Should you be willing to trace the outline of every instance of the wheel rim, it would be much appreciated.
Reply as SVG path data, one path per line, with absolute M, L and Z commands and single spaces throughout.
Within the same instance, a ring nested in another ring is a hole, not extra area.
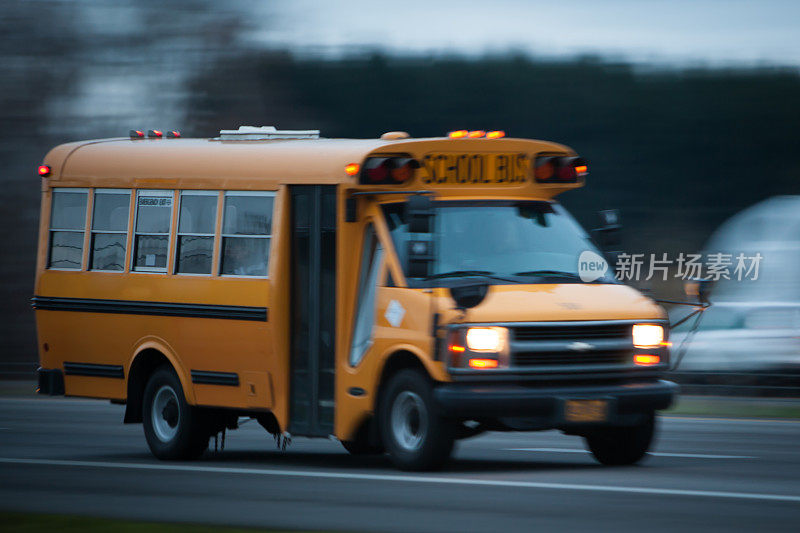
M 151 413 L 151 419 L 153 428 L 156 435 L 162 442 L 168 442 L 176 436 L 179 426 L 181 414 L 177 395 L 173 388 L 168 385 L 164 385 L 156 392 Z
M 392 433 L 396 442 L 406 451 L 414 451 L 420 448 L 426 436 L 428 423 L 428 415 L 424 403 L 419 395 L 411 391 L 402 391 L 395 399 L 392 407 L 391 418 Z

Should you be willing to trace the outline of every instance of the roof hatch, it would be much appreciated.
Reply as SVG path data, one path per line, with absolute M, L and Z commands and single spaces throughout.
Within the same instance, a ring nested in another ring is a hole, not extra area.
M 278 130 L 273 126 L 263 126 L 259 127 L 251 126 L 241 126 L 236 130 L 220 130 L 220 140 L 258 140 L 281 139 L 319 139 L 320 130 Z

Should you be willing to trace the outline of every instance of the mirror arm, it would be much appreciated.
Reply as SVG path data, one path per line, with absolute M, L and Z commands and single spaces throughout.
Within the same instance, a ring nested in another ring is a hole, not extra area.
M 691 312 L 686 316 L 674 323 L 669 325 L 670 329 L 672 329 L 684 323 L 693 317 L 703 312 L 708 309 L 712 305 L 709 303 L 700 303 L 702 304 L 687 302 L 676 302 L 665 300 L 655 300 L 661 303 L 671 303 L 679 305 L 689 305 L 697 308 Z

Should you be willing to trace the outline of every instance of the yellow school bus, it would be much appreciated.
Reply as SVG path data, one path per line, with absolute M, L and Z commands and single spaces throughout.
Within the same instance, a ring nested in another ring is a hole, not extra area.
M 604 464 L 630 464 L 642 458 L 652 443 L 656 411 L 670 406 L 677 387 L 659 377 L 668 368 L 667 314 L 653 301 L 604 272 L 587 280 L 580 272 L 582 256 L 602 257 L 591 238 L 553 198 L 584 184 L 589 167 L 572 149 L 556 143 L 505 137 L 504 132 L 456 131 L 440 138 L 410 138 L 405 132 L 390 132 L 377 139 L 325 139 L 318 132 L 244 126 L 209 139 L 182 139 L 178 132 L 132 131 L 128 137 L 69 143 L 50 150 L 39 169 L 42 180 L 41 220 L 34 297 L 40 358 L 39 393 L 105 399 L 125 405 L 124 423 L 142 423 L 150 451 L 161 460 L 199 457 L 208 447 L 210 437 L 236 427 L 240 417 L 251 417 L 277 437 L 303 436 L 337 438 L 351 454 L 386 453 L 400 469 L 432 469 L 444 464 L 457 440 L 486 431 L 527 431 L 553 429 L 584 437 L 595 457 Z

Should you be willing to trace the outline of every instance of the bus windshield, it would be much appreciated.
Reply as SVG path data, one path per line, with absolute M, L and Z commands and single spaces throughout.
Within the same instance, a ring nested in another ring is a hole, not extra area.
M 601 254 L 580 225 L 558 204 L 539 201 L 435 201 L 434 261 L 429 277 L 415 283 L 425 285 L 446 285 L 445 280 L 474 276 L 485 277 L 490 281 L 504 283 L 582 283 L 578 272 L 579 256 L 586 250 Z M 406 265 L 407 245 L 409 238 L 408 225 L 404 218 L 405 203 L 383 204 L 384 214 L 401 264 Z M 609 271 L 593 283 L 614 283 L 613 272 Z

